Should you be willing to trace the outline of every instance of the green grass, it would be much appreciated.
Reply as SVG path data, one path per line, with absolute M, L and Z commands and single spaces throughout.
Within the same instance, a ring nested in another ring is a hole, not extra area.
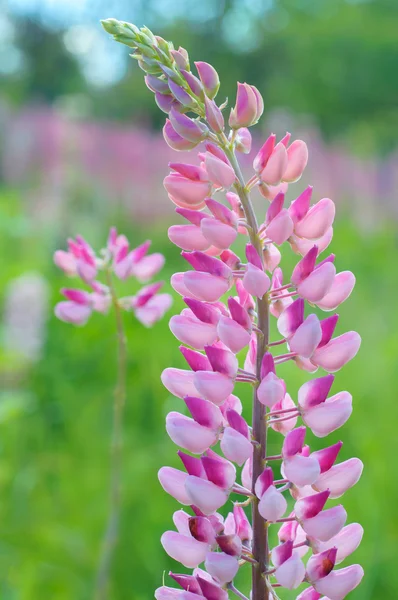
M 115 336 L 113 319 L 96 315 L 81 329 L 63 324 L 50 316 L 43 359 L 19 376 L 20 364 L 5 353 L 2 358 L 3 400 L 10 410 L 0 412 L 0 593 L 1 600 L 33 600 L 44 598 L 84 600 L 90 597 L 107 505 L 109 446 L 112 394 L 115 377 Z M 395 502 L 398 494 L 396 479 L 398 316 L 396 308 L 398 281 L 396 236 L 390 223 L 376 232 L 358 232 L 354 223 L 347 218 L 338 221 L 332 249 L 337 253 L 337 268 L 354 270 L 358 283 L 351 298 L 340 309 L 339 333 L 354 328 L 363 336 L 363 347 L 355 360 L 337 374 L 334 390 L 348 389 L 354 396 L 354 414 L 347 424 L 325 441 L 310 437 L 311 446 L 315 448 L 343 439 L 342 459 L 358 455 L 366 465 L 361 481 L 343 499 L 351 521 L 358 521 L 366 528 L 362 546 L 351 559 L 364 565 L 366 575 L 361 587 L 350 596 L 355 600 L 395 598 L 398 581 L 395 559 L 398 530 Z M 129 347 L 128 399 L 125 422 L 122 528 L 113 568 L 111 598 L 117 600 L 145 600 L 152 597 L 154 588 L 161 584 L 164 571 L 179 567 L 163 553 L 159 540 L 161 533 L 172 526 L 171 516 L 178 504 L 164 493 L 157 481 L 157 470 L 164 464 L 177 465 L 176 449 L 164 432 L 164 418 L 169 409 L 181 407 L 181 401 L 170 397 L 159 381 L 160 372 L 168 365 L 183 366 L 182 356 L 165 320 L 149 331 L 126 315 Z M 32 268 L 43 273 L 51 285 L 53 305 L 59 297 L 58 290 L 66 281 L 51 263 L 52 250 L 66 232 L 35 232 L 18 210 L 18 199 L 7 195 L 0 204 L 4 216 L 0 246 L 3 257 L 7 257 L 0 275 L 2 297 L 7 280 Z M 154 249 L 165 252 L 168 260 L 163 276 L 167 281 L 172 271 L 185 269 L 177 251 L 168 242 L 165 231 L 157 226 L 155 233 L 137 229 L 126 231 L 138 244 L 148 236 L 154 237 Z M 282 369 L 293 397 L 307 376 L 289 364 Z M 238 388 L 248 417 L 250 413 L 250 400 L 242 385 Z M 97 242 L 104 231 L 93 225 L 88 233 Z M 276 451 L 280 438 L 274 434 L 269 444 Z M 286 593 L 283 598 L 295 598 L 297 593 Z M 180 309 L 181 301 L 176 298 L 174 310 Z M 242 589 L 248 584 L 242 572 Z M 293 256 L 286 263 L 293 265 Z

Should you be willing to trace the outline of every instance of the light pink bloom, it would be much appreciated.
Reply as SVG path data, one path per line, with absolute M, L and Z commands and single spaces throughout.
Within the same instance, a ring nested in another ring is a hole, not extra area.
M 287 149 L 287 156 L 288 160 L 286 168 L 283 175 L 283 180 L 290 183 L 297 181 L 300 179 L 308 161 L 308 149 L 306 144 L 301 140 L 295 140 Z
M 362 474 L 363 468 L 363 463 L 357 458 L 352 458 L 348 460 L 333 466 L 328 470 L 320 475 L 316 482 L 314 484 L 314 488 L 321 490 L 330 489 L 330 498 L 339 498 L 349 489 L 358 482 Z
M 229 124 L 231 128 L 236 129 L 243 127 L 249 127 L 257 122 L 263 113 L 264 107 L 262 98 L 258 90 L 254 86 L 244 83 L 237 83 L 238 86 L 235 106 L 231 111 L 229 119 Z
M 198 477 L 189 475 L 185 481 L 185 490 L 190 500 L 189 504 L 194 504 L 206 515 L 213 513 L 225 504 L 228 498 L 228 492 L 222 489 L 210 481 L 205 480 Z
M 352 565 L 341 570 L 333 571 L 326 577 L 316 582 L 314 586 L 319 593 L 323 594 L 331 600 L 343 600 L 349 592 L 350 592 L 358 586 L 362 579 L 364 574 L 362 567 L 359 565 Z
M 168 193 L 171 200 L 178 206 L 185 208 L 189 208 L 198 210 L 205 206 L 204 201 L 209 194 L 211 189 L 211 184 L 205 170 L 200 167 L 196 167 L 193 165 L 187 165 L 180 163 L 171 163 L 172 172 L 164 179 L 164 185 Z
M 279 584 L 288 589 L 296 589 L 302 582 L 305 575 L 305 568 L 298 553 L 293 550 L 293 544 L 290 540 L 276 547 L 272 551 L 271 556 L 273 564 L 276 568 L 275 577 Z
M 222 552 L 208 552 L 205 561 L 205 566 L 208 573 L 218 582 L 223 585 L 233 580 L 239 568 L 238 558 Z
M 208 98 L 213 99 L 216 95 L 218 91 L 220 83 L 218 74 L 212 65 L 205 62 L 197 61 L 195 64 L 199 77 Z
M 342 505 L 339 505 L 332 508 L 322 511 L 314 517 L 302 520 L 301 525 L 305 532 L 311 537 L 313 537 L 321 541 L 328 541 L 334 536 L 338 534 L 345 524 L 347 517 L 347 513 Z
M 191 500 L 185 489 L 185 482 L 188 476 L 188 474 L 171 467 L 163 467 L 159 470 L 158 477 L 160 482 L 164 490 L 176 499 L 180 504 L 187 505 L 191 505 Z
M 307 456 L 303 455 L 302 453 L 306 429 L 305 427 L 300 427 L 289 432 L 285 437 L 282 449 L 283 465 L 283 471 L 286 478 L 297 486 L 302 486 L 314 484 L 320 473 L 320 468 L 319 463 L 315 457 Z
M 338 534 L 326 542 L 321 542 L 317 540 L 311 540 L 311 545 L 315 553 L 316 552 L 321 552 L 330 548 L 337 547 L 336 564 L 340 563 L 357 549 L 363 537 L 363 530 L 362 526 L 356 523 L 354 523 L 344 527 Z
M 211 446 L 216 443 L 218 437 L 216 433 L 210 429 L 202 426 L 186 416 L 176 412 L 172 412 L 167 415 L 166 422 L 166 428 L 167 432 L 174 443 L 195 454 L 201 454 Z
M 334 278 L 333 283 L 327 294 L 316 304 L 324 311 L 330 311 L 334 310 L 349 297 L 355 285 L 355 277 L 351 271 L 345 271 L 337 274 Z
M 186 536 L 176 532 L 170 531 L 166 531 L 161 538 L 161 543 L 167 554 L 188 568 L 194 568 L 204 561 L 209 548 L 207 543 L 200 542 L 191 537 Z

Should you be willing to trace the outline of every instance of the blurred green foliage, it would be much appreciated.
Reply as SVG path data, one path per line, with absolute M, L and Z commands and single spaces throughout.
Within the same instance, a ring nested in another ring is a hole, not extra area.
M 142 73 L 136 64 L 128 58 L 128 47 L 123 50 L 128 67 L 127 74 L 117 84 L 98 88 L 86 81 L 80 68 L 83 60 L 86 73 L 97 52 L 95 44 L 87 56 L 81 53 L 81 39 L 99 26 L 98 19 L 110 16 L 147 25 L 157 33 L 187 48 L 193 60 L 204 60 L 213 63 L 222 75 L 221 101 L 228 95 L 231 101 L 235 98 L 236 81 L 247 81 L 258 86 L 264 96 L 267 110 L 283 107 L 300 117 L 315 120 L 328 138 L 341 137 L 348 138 L 353 148 L 360 153 L 387 152 L 396 146 L 398 81 L 396 74 L 398 62 L 398 3 L 394 0 L 246 0 L 208 0 L 190 5 L 190 11 L 184 10 L 188 3 L 162 0 L 116 0 L 111 4 L 102 0 L 88 0 L 80 15 L 88 29 L 76 31 L 77 53 L 68 51 L 62 40 L 67 27 L 67 12 L 64 26 L 54 6 L 53 11 L 58 17 L 56 27 L 38 3 L 32 2 L 33 9 L 15 17 L 15 45 L 21 50 L 25 65 L 20 73 L 11 73 L 4 81 L 3 94 L 15 103 L 38 101 L 51 102 L 78 95 L 78 105 L 97 117 L 143 121 L 159 126 L 164 120 L 142 83 Z M 104 63 L 102 72 L 116 68 L 116 57 L 114 64 Z M 110 39 L 108 49 L 112 52 Z
M 42 359 L 19 376 L 14 360 L 4 354 L 0 371 L 2 378 L 0 405 L 0 596 L 2 600 L 30 600 L 41 598 L 84 600 L 91 597 L 92 585 L 107 508 L 110 427 L 115 369 L 116 338 L 112 313 L 107 317 L 93 316 L 85 328 L 75 328 L 50 317 Z M 365 526 L 365 538 L 352 560 L 364 564 L 366 575 L 361 588 L 352 594 L 353 600 L 382 600 L 395 598 L 398 581 L 395 559 L 398 530 L 394 500 L 398 493 L 396 474 L 397 372 L 398 338 L 398 316 L 395 306 L 398 284 L 396 235 L 390 223 L 375 233 L 357 231 L 356 224 L 343 217 L 336 224 L 332 250 L 337 253 L 337 269 L 352 269 L 357 276 L 357 285 L 351 298 L 341 308 L 337 333 L 356 328 L 364 338 L 359 356 L 336 376 L 335 390 L 348 389 L 354 396 L 354 413 L 347 425 L 327 439 L 328 444 L 344 439 L 341 460 L 356 455 L 366 463 L 362 480 L 343 497 L 351 522 L 358 521 Z M 117 600 L 147 600 L 161 583 L 163 573 L 178 566 L 164 554 L 159 539 L 163 531 L 172 527 L 172 514 L 178 504 L 164 493 L 157 481 L 157 471 L 163 464 L 178 466 L 176 449 L 164 432 L 165 413 L 172 409 L 182 410 L 182 401 L 170 397 L 160 382 L 160 372 L 167 366 L 184 364 L 166 319 L 148 331 L 126 314 L 125 323 L 129 339 L 128 400 L 125 417 L 122 528 L 113 568 L 111 598 Z M 0 292 L 2 304 L 6 282 L 32 267 L 44 275 L 52 288 L 52 305 L 59 299 L 59 288 L 67 283 L 52 264 L 52 252 L 71 231 L 40 230 L 27 224 L 19 211 L 19 197 L 6 191 L 0 197 L 1 228 L 0 251 L 4 259 L 0 276 Z M 168 263 L 161 276 L 167 281 L 173 271 L 185 268 L 177 250 L 168 241 L 163 223 L 145 231 L 119 215 L 117 219 L 134 245 L 151 236 L 156 250 L 165 252 Z M 293 397 L 307 376 L 290 363 L 282 368 Z M 99 247 L 105 238 L 107 223 L 98 224 L 94 220 L 80 231 Z M 250 398 L 242 383 L 237 390 L 244 403 L 245 416 L 250 416 Z M 277 452 L 281 438 L 273 433 L 270 440 L 270 453 Z M 312 448 L 323 447 L 325 441 L 309 437 Z M 285 267 L 291 268 L 295 257 L 286 251 Z M 243 568 L 241 586 L 247 592 L 247 582 Z M 175 298 L 174 312 L 180 309 L 182 300 Z M 295 593 L 286 593 L 283 598 L 294 599 Z M 11 362 L 15 378 L 9 376 Z

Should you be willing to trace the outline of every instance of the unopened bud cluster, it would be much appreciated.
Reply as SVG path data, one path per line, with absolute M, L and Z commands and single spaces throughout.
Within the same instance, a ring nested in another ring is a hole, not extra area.
M 308 162 L 307 145 L 301 140 L 292 141 L 289 132 L 279 141 L 271 134 L 253 160 L 253 176 L 245 183 L 235 152 L 250 153 L 251 136 L 248 128 L 256 124 L 264 110 L 263 98 L 255 86 L 239 83 L 234 107 L 230 110 L 227 131 L 222 107 L 215 102 L 220 80 L 212 65 L 196 62 L 197 75 L 192 73 L 187 52 L 141 28 L 107 19 L 103 27 L 119 41 L 131 46 L 159 107 L 168 114 L 163 132 L 166 142 L 176 150 L 192 149 L 204 141 L 193 164 L 173 162 L 163 184 L 181 220 L 169 228 L 169 239 L 180 248 L 191 270 L 173 274 L 171 284 L 184 300 L 185 308 L 170 319 L 170 329 L 179 342 L 188 369 L 169 367 L 162 373 L 162 382 L 169 392 L 181 400 L 181 412 L 170 412 L 166 419 L 166 431 L 177 446 L 182 468 L 162 467 L 159 473 L 160 485 L 184 507 L 173 514 L 174 528 L 164 533 L 161 542 L 167 554 L 193 571 L 191 575 L 169 573 L 179 587 L 162 586 L 155 593 L 157 600 L 226 600 L 232 592 L 244 598 L 233 583 L 239 568 L 252 568 L 252 600 L 278 599 L 278 588 L 296 589 L 305 582 L 308 586 L 296 597 L 301 600 L 341 600 L 360 583 L 364 571 L 357 565 L 335 568 L 357 548 L 364 532 L 358 523 L 346 524 L 347 514 L 342 504 L 327 505 L 330 500 L 339 498 L 360 479 L 363 465 L 358 458 L 338 461 L 342 441 L 313 452 L 308 444 L 311 434 L 321 439 L 342 426 L 352 413 L 352 394 L 334 388 L 335 373 L 357 355 L 361 337 L 354 331 L 334 335 L 339 316 L 333 311 L 350 296 L 356 280 L 350 271 L 336 272 L 334 254 L 323 255 L 333 236 L 335 205 L 328 197 L 314 202 L 312 187 L 307 187 L 287 206 L 284 198 L 289 185 L 299 180 Z M 311 374 L 322 368 L 324 373 L 304 384 L 293 399 L 277 367 L 288 360 Z M 242 416 L 242 403 L 234 393 L 237 381 L 254 388 L 253 419 L 251 427 Z M 281 249 L 289 246 L 300 258 L 292 272 L 281 273 Z M 256 190 L 268 201 L 258 225 L 249 194 Z M 281 436 L 281 454 L 267 455 L 267 430 L 272 429 Z M 230 247 L 241 234 L 246 237 L 245 257 L 237 256 Z M 269 547 L 268 527 L 277 527 L 279 543 L 273 549 Z M 269 318 L 275 318 L 280 339 L 269 339 Z M 224 518 L 218 511 L 232 499 L 234 508 Z M 321 319 L 311 310 L 315 307 L 333 314 Z M 244 510 L 251 507 L 252 523 Z

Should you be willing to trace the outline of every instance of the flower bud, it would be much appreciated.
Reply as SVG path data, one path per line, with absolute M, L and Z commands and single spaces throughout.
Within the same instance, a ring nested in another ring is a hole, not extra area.
M 198 61 L 200 62 L 195 62 L 195 65 L 206 94 L 208 98 L 213 99 L 217 94 L 220 84 L 219 77 L 217 72 L 212 65 L 208 64 L 209 63 Z

